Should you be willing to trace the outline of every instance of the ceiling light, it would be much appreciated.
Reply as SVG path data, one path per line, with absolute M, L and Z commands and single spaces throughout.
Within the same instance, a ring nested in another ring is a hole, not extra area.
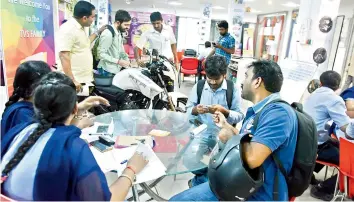
M 272 0 L 269 0 L 268 3 L 270 5 L 272 5 Z
M 226 9 L 224 7 L 220 6 L 214 6 L 211 8 L 219 10 Z
M 294 8 L 301 6 L 300 5 L 293 2 L 287 2 L 286 4 L 282 4 L 282 6 Z
M 131 2 L 131 0 L 126 0 L 126 4 L 128 4 L 128 6 Z
M 178 6 L 183 4 L 180 2 L 175 1 L 172 1 L 168 2 L 168 4 Z

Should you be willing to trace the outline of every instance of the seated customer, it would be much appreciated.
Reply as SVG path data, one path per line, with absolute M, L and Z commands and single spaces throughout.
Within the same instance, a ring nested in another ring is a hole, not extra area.
M 274 152 L 288 173 L 291 169 L 295 152 L 298 129 L 297 118 L 295 112 L 289 105 L 282 103 L 274 103 L 264 106 L 273 100 L 280 99 L 279 93 L 281 89 L 283 81 L 283 76 L 280 68 L 276 63 L 267 61 L 256 61 L 251 64 L 245 74 L 245 78 L 242 91 L 242 98 L 253 102 L 254 106 L 248 109 L 239 135 L 253 134 L 253 137 L 250 143 L 244 143 L 244 162 L 248 164 L 248 167 L 252 169 L 262 166 L 264 169 L 264 185 L 247 200 L 252 201 L 273 201 L 274 178 L 276 174 L 280 173 L 270 155 Z M 212 191 L 208 182 L 206 182 L 183 192 L 170 199 L 172 201 L 218 201 L 218 199 Z M 288 190 L 285 178 L 282 174 L 279 174 L 278 197 L 278 201 L 288 201 Z M 225 126 L 226 120 L 222 113 L 217 112 L 216 121 L 218 125 Z M 219 135 L 220 139 L 225 142 L 231 137 L 229 133 L 224 133 L 222 129 Z M 255 131 L 252 124 L 257 113 L 261 113 L 259 117 L 258 124 Z
M 191 91 L 186 107 L 187 113 L 191 116 L 191 120 L 196 119 L 208 126 L 207 132 L 203 133 L 203 144 L 200 144 L 197 152 L 200 159 L 185 159 L 189 165 L 194 162 L 198 162 L 202 159 L 204 154 L 211 151 L 215 145 L 217 141 L 216 135 L 219 129 L 213 121 L 213 114 L 217 111 L 221 112 L 226 116 L 229 123 L 231 124 L 235 124 L 239 122 L 244 118 L 240 108 L 240 103 L 241 99 L 239 90 L 238 90 L 231 81 L 232 88 L 227 83 L 226 77 L 227 65 L 224 57 L 215 55 L 208 58 L 205 65 L 206 67 L 206 81 L 202 87 L 201 95 L 199 101 L 197 92 L 198 84 L 195 84 Z M 204 169 L 199 171 L 193 172 L 197 176 L 191 181 L 189 181 L 189 187 L 194 186 L 206 182 L 207 180 L 206 174 L 208 170 Z M 228 102 L 227 97 L 228 91 L 232 91 L 232 99 L 230 104 Z M 231 108 L 228 107 L 231 103 Z
M 205 43 L 205 49 L 202 51 L 201 52 L 198 58 L 198 60 L 202 61 L 203 60 L 207 58 L 211 52 L 213 50 L 211 46 L 211 42 L 207 41 Z
M 6 103 L 6 107 L 2 116 L 1 125 L 1 136 L 3 136 L 12 128 L 16 125 L 33 120 L 34 115 L 33 102 L 33 90 L 41 78 L 51 72 L 51 70 L 47 63 L 40 61 L 29 61 L 21 64 L 18 68 L 15 76 L 13 85 L 14 89 L 13 95 L 8 99 L 10 100 Z M 83 101 L 79 105 L 80 114 L 85 111 L 98 104 L 97 102 L 102 104 L 109 105 L 108 101 L 102 97 L 92 96 Z M 76 126 L 80 128 L 84 128 L 91 125 L 92 121 L 87 118 L 80 118 L 79 120 L 77 116 L 74 120 Z
M 345 103 L 347 110 L 346 112 L 347 114 L 350 118 L 354 118 L 354 86 L 352 87 L 351 87 L 342 92 L 341 95 L 340 95 L 345 102 Z
M 17 126 L 11 129 L 3 139 L 1 145 L 1 152 L 2 190 L 2 194 L 16 200 L 37 201 L 107 201 L 111 200 L 116 201 L 120 201 L 124 200 L 132 184 L 135 174 L 142 170 L 146 166 L 147 162 L 142 155 L 136 154 L 129 160 L 127 168 L 114 184 L 109 188 L 104 175 L 91 152 L 87 143 L 79 137 L 81 133 L 80 129 L 70 124 L 78 111 L 76 91 L 74 83 L 68 77 L 63 83 L 65 75 L 57 72 L 53 72 L 50 78 L 44 78 L 36 89 L 34 95 L 35 116 L 39 122 L 28 122 Z M 70 85 L 66 85 L 67 81 L 71 81 Z
M 98 71 L 101 75 L 106 76 L 111 76 L 118 73 L 122 69 L 130 67 L 130 61 L 126 52 L 123 45 L 123 39 L 124 41 L 123 33 L 127 32 L 130 28 L 131 22 L 131 16 L 127 11 L 123 10 L 117 10 L 115 17 L 115 21 L 113 25 L 112 25 L 114 32 L 113 34 L 109 27 L 109 29 L 105 29 L 98 40 L 98 46 L 97 50 L 100 61 L 98 65 Z
M 339 89 L 341 81 L 341 77 L 336 71 L 325 71 L 320 77 L 321 87 L 315 90 L 304 104 L 304 111 L 310 115 L 314 120 L 316 124 L 318 135 L 318 160 L 339 165 L 339 142 L 331 138 L 329 132 L 326 128 L 326 124 L 330 121 L 333 121 L 336 125 L 335 132 L 338 137 L 343 133 L 346 133 L 347 127 L 350 122 L 350 119 L 346 113 L 346 107 L 342 98 L 334 92 Z M 311 189 L 311 195 L 312 197 L 324 200 L 332 200 L 337 176 L 334 176 L 316 186 Z M 314 172 L 318 172 L 324 167 L 321 165 L 317 165 Z M 345 137 L 352 139 L 346 134 Z
M 21 123 L 26 122 L 33 120 L 34 115 L 32 93 L 33 89 L 38 81 L 45 75 L 51 71 L 50 67 L 47 63 L 40 61 L 28 61 L 19 65 L 19 67 L 17 68 L 14 80 L 13 85 L 14 90 L 8 101 L 5 105 L 6 107 L 3 113 L 1 123 L 1 136 L 5 135 L 10 129 L 16 125 Z

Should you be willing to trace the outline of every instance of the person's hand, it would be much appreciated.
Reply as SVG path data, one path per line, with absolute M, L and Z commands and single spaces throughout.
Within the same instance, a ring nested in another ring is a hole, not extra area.
M 209 110 L 204 106 L 200 104 L 199 103 L 196 107 L 196 110 L 198 114 L 204 114 L 209 112 Z
M 226 119 L 224 115 L 224 114 L 219 111 L 216 111 L 214 115 L 213 116 L 214 121 L 217 126 L 221 128 L 225 128 L 227 123 Z
M 128 166 L 130 167 L 134 170 L 135 174 L 137 174 L 148 164 L 148 160 L 144 157 L 142 153 L 136 152 L 135 153 L 130 159 L 127 164 L 127 168 Z
M 209 106 L 209 111 L 212 115 L 213 114 L 217 111 L 222 112 L 220 113 L 225 113 L 223 112 L 227 111 L 224 107 L 218 104 L 214 105 L 213 104 L 210 108 Z
M 91 109 L 93 107 L 97 106 L 101 104 L 103 105 L 110 106 L 110 104 L 108 100 L 102 97 L 98 96 L 90 96 L 78 104 L 78 109 L 81 111 L 83 111 Z
M 220 141 L 225 144 L 234 134 L 232 130 L 227 128 L 222 128 L 219 133 L 218 136 Z
M 130 66 L 130 61 L 124 60 L 119 60 L 118 64 L 121 66 L 125 68 Z
M 99 36 L 105 29 L 107 29 L 107 26 L 109 25 L 103 25 L 98 31 Z
M 144 67 L 145 65 L 145 63 L 143 61 L 139 60 L 136 61 L 139 67 Z
M 78 93 L 82 91 L 82 87 L 81 83 L 77 82 L 79 81 L 73 80 L 74 83 L 76 87 L 76 90 Z
M 91 119 L 87 117 L 83 117 L 79 118 L 75 118 L 71 121 L 71 125 L 74 125 L 79 128 L 82 129 L 90 127 L 94 125 L 94 121 Z
M 219 45 L 221 44 L 215 43 L 214 47 L 216 48 L 220 48 L 219 49 L 223 46 Z

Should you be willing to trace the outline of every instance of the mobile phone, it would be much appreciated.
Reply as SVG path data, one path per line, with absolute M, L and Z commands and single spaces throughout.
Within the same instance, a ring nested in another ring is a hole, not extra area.
M 109 147 L 114 145 L 115 143 L 115 142 L 107 137 L 103 136 L 99 136 L 99 142 L 107 146 L 109 146 Z
M 109 132 L 108 131 L 109 126 L 107 125 L 100 125 L 102 126 L 98 126 L 97 131 L 96 133 L 100 134 L 105 133 Z
M 103 153 L 104 152 L 106 152 L 112 149 L 112 147 L 110 147 L 101 143 L 99 140 L 97 140 L 90 143 L 90 144 L 98 150 Z

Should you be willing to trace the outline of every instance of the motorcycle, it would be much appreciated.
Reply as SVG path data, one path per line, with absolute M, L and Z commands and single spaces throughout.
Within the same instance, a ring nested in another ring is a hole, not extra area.
M 174 92 L 174 81 L 176 81 L 176 71 L 173 64 L 165 56 L 158 55 L 158 51 L 155 50 L 146 52 L 150 55 L 150 61 L 146 64 L 146 68 L 130 68 L 122 70 L 113 77 L 102 76 L 96 74 L 94 75 L 95 85 L 91 94 L 92 95 L 101 96 L 109 100 L 111 107 L 100 106 L 96 107 L 93 112 L 96 115 L 116 111 L 134 109 L 147 109 L 151 107 L 153 109 L 164 109 L 181 112 L 185 112 L 181 105 L 186 105 L 188 97 L 183 94 L 178 92 Z

